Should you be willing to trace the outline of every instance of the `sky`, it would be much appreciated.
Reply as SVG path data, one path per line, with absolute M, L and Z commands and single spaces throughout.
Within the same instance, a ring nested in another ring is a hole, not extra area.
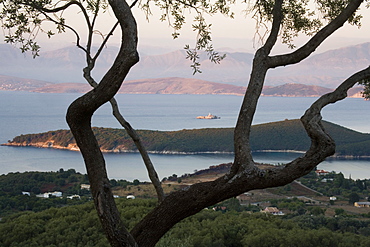
M 214 46 L 219 49 L 225 47 L 231 48 L 237 51 L 242 51 L 253 52 L 258 48 L 258 44 L 254 42 L 255 28 L 256 22 L 249 16 L 245 16 L 243 11 L 244 5 L 238 5 L 238 9 L 232 9 L 235 13 L 235 19 L 225 17 L 219 14 L 207 19 L 207 23 L 212 23 L 212 34 Z M 152 44 L 159 45 L 163 44 L 163 40 L 166 40 L 167 44 L 171 46 L 176 46 L 182 48 L 185 43 L 194 43 L 196 35 L 191 30 L 191 25 L 186 26 L 181 32 L 180 40 L 172 40 L 171 35 L 172 29 L 168 27 L 167 23 L 160 22 L 154 17 L 151 18 L 149 23 L 145 21 L 141 13 L 138 13 L 137 18 L 139 25 L 139 35 L 143 44 Z M 322 45 L 318 52 L 366 42 L 370 42 L 370 15 L 363 14 L 363 24 L 361 28 L 355 27 L 347 24 L 335 33 L 326 41 Z M 307 41 L 307 37 L 302 36 L 297 38 L 295 43 L 297 46 Z M 278 45 L 276 51 L 277 52 L 291 51 L 284 45 Z M 189 17 L 189 22 L 192 20 Z
M 233 10 L 235 14 L 235 19 L 225 17 L 220 14 L 207 18 L 207 22 L 212 24 L 212 34 L 214 47 L 224 51 L 226 47 L 235 51 L 250 52 L 254 52 L 258 46 L 253 40 L 255 32 L 255 21 L 249 17 L 245 17 L 243 10 L 246 6 L 238 4 Z M 143 47 L 153 47 L 152 52 L 158 51 L 158 52 L 182 49 L 185 44 L 193 45 L 195 42 L 196 35 L 192 30 L 191 25 L 192 13 L 189 17 L 185 26 L 180 32 L 180 38 L 173 40 L 171 34 L 173 29 L 165 22 L 159 21 L 160 12 L 153 9 L 153 14 L 148 22 L 143 12 L 137 8 L 133 11 L 138 24 L 139 40 L 139 49 L 143 49 Z M 321 52 L 332 49 L 368 42 L 370 37 L 370 15 L 364 15 L 362 28 L 346 25 L 338 31 L 322 44 L 318 51 Z M 39 36 L 37 40 L 45 51 L 75 44 L 75 39 L 71 31 L 64 34 L 59 34 L 51 39 L 48 39 L 44 36 Z M 85 25 L 82 18 L 82 15 L 77 8 L 74 8 L 65 12 L 67 23 L 74 26 L 83 33 L 85 29 Z M 109 10 L 99 18 L 98 28 L 104 34 L 106 34 L 115 21 L 112 10 Z M 110 42 L 115 45 L 119 44 L 120 38 L 117 31 Z M 278 45 L 275 51 L 276 53 L 289 51 L 285 45 Z M 294 43 L 298 45 L 303 43 L 308 38 L 300 37 Z M 96 40 L 100 41 L 101 37 L 96 35 Z M 3 40 L 3 33 L 1 33 L 1 43 Z

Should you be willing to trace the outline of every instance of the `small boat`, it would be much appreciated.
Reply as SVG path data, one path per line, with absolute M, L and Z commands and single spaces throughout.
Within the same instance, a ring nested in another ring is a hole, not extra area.
M 221 118 L 215 115 L 213 115 L 210 113 L 206 116 L 199 116 L 195 118 L 198 119 L 219 119 Z

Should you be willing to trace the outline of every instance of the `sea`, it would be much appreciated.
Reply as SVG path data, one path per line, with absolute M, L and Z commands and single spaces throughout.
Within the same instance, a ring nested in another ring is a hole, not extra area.
M 234 127 L 236 122 L 242 100 L 242 96 L 224 95 L 174 95 L 152 94 L 120 94 L 116 96 L 121 112 L 125 118 L 134 128 L 166 131 L 171 130 L 210 128 Z M 80 95 L 76 93 L 64 94 L 33 93 L 18 91 L 0 91 L 0 143 L 5 143 L 18 135 L 43 132 L 68 128 L 65 119 L 65 114 L 70 103 Z M 79 152 L 65 150 L 45 149 L 30 147 L 20 147 L 0 146 L 0 174 L 6 174 L 12 172 L 39 171 L 52 171 L 74 169 L 79 172 L 86 173 L 82 158 Z M 150 156 L 156 168 L 160 178 L 189 173 L 223 163 L 232 162 L 233 158 L 232 154 L 151 154 Z M 317 98 L 306 97 L 261 97 L 253 123 L 256 124 L 300 118 L 304 112 Z M 357 98 L 349 98 L 335 104 L 327 106 L 323 111 L 323 119 L 354 130 L 365 133 L 370 133 L 370 102 Z M 111 179 L 119 179 L 149 181 L 144 165 L 139 154 L 135 153 L 110 153 L 105 155 L 108 174 Z M 317 167 L 329 171 L 342 172 L 347 177 L 355 179 L 370 179 L 370 159 L 335 159 L 329 158 Z M 261 152 L 253 154 L 255 161 L 264 163 L 279 164 L 286 163 L 303 154 L 284 152 Z M 92 125 L 99 127 L 121 128 L 112 115 L 110 105 L 105 104 L 94 115 Z M 210 113 L 219 116 L 221 119 L 195 119 L 201 115 L 206 115 Z

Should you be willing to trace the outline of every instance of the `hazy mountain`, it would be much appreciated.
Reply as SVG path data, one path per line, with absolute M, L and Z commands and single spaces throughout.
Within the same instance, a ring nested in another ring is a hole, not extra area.
M 201 55 L 199 61 L 201 64 L 201 68 L 202 73 L 194 75 L 191 67 L 191 61 L 186 59 L 186 52 L 182 50 L 176 51 L 161 55 L 143 57 L 139 63 L 133 67 L 129 76 L 130 79 L 135 78 L 139 79 L 150 78 L 176 77 L 193 78 L 223 83 L 238 85 L 246 85 L 246 82 L 249 77 L 253 54 L 245 53 L 225 53 L 226 57 L 220 64 L 216 64 L 209 61 L 208 57 L 204 54 Z
M 92 89 L 90 85 L 81 83 L 58 83 L 56 84 L 51 84 L 44 87 L 41 87 L 31 90 L 31 92 L 44 93 L 79 93 L 81 94 L 87 92 Z
M 125 81 L 118 93 L 137 94 L 216 94 L 239 95 L 244 95 L 245 87 L 219 83 L 196 79 L 173 77 L 168 78 L 148 79 Z M 0 76 L 0 90 L 18 90 L 45 93 L 84 93 L 92 89 L 88 84 L 78 83 L 49 83 L 41 81 L 24 79 L 20 78 L 5 76 Z M 333 89 L 312 85 L 307 85 L 291 83 L 277 86 L 265 86 L 262 92 L 262 96 L 275 96 L 298 97 L 316 97 L 331 91 Z M 357 87 L 350 90 L 349 97 L 361 97 L 362 87 Z
M 0 45 L 0 55 L 2 58 L 0 64 L 0 74 L 12 76 L 42 80 L 56 83 L 67 82 L 85 82 L 82 76 L 82 69 L 86 66 L 85 61 L 84 53 L 76 47 L 72 46 L 45 52 L 41 52 L 37 58 L 33 59 L 30 54 L 22 54 L 19 49 L 9 45 Z M 103 74 L 109 67 L 113 60 L 118 49 L 115 47 L 110 48 L 106 48 L 97 62 L 96 67 L 93 74 L 99 79 L 99 76 Z
M 290 97 L 317 97 L 330 92 L 334 90 L 332 89 L 318 86 L 314 85 L 309 85 L 290 83 L 285 84 L 277 86 L 267 86 L 263 88 L 262 92 L 262 96 L 269 96 Z M 348 91 L 348 97 L 362 97 L 363 87 L 360 86 L 352 88 Z
M 11 91 L 30 91 L 35 89 L 38 88 L 48 86 L 53 84 L 48 82 L 37 80 L 27 79 L 15 77 L 0 75 L 0 90 Z
M 285 67 L 273 70 L 269 74 L 267 81 L 268 85 L 277 85 L 291 82 L 296 83 L 316 85 L 333 88 L 334 87 L 354 73 L 360 70 L 364 69 L 370 65 L 370 43 L 366 43 L 358 45 L 352 46 L 332 50 L 312 56 L 298 64 Z
M 311 85 L 307 85 L 290 83 L 288 84 L 280 85 L 275 87 L 269 86 L 265 87 L 262 94 L 264 96 L 282 96 L 293 97 L 291 96 L 310 97 L 320 95 L 322 95 L 331 91 L 333 91 L 331 89 L 323 87 Z
M 131 69 L 127 79 L 134 80 L 153 78 L 182 77 L 245 86 L 248 80 L 252 64 L 253 54 L 240 52 L 225 52 L 226 58 L 219 64 L 211 63 L 204 53 L 200 57 L 202 74 L 192 75 L 191 62 L 187 60 L 185 51 L 178 50 L 160 55 L 149 55 L 141 54 L 140 62 Z M 298 64 L 272 70 L 267 75 L 266 85 L 275 86 L 290 83 L 317 85 L 324 87 L 333 88 L 353 73 L 368 66 L 370 62 L 370 42 L 359 45 L 341 48 L 314 55 Z M 0 45 L 0 74 L 54 82 L 84 82 L 82 75 L 82 69 L 85 65 L 85 60 L 83 52 L 73 46 L 47 52 L 42 52 L 40 57 L 34 59 L 29 55 L 21 54 L 19 50 L 9 45 Z M 93 75 L 98 81 L 111 65 L 118 49 L 109 45 L 103 52 L 97 62 Z
M 245 91 L 244 87 L 226 84 L 217 83 L 195 79 L 173 77 L 169 78 L 149 79 L 126 81 L 119 91 L 119 93 L 138 94 L 218 94 L 239 95 L 243 95 Z M 88 84 L 76 83 L 59 83 L 57 84 L 51 84 L 44 87 L 40 87 L 32 90 L 32 92 L 49 93 L 83 93 L 92 89 Z
M 129 81 L 125 82 L 123 86 L 120 91 L 120 93 L 132 93 L 165 94 L 213 94 L 244 95 L 245 91 L 245 87 L 219 83 L 216 83 L 202 80 L 185 78 L 172 77 L 170 78 L 148 79 Z

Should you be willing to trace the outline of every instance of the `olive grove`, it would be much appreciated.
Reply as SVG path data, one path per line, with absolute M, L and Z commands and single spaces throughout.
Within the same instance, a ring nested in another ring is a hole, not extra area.
M 327 157 L 335 153 L 335 143 L 325 131 L 321 123 L 321 111 L 326 105 L 334 103 L 345 98 L 349 89 L 359 82 L 365 84 L 365 93 L 368 92 L 368 83 L 370 76 L 370 67 L 355 71 L 332 92 L 322 96 L 307 109 L 301 120 L 311 141 L 311 146 L 302 156 L 284 165 L 261 170 L 254 161 L 250 150 L 249 137 L 252 122 L 267 73 L 270 69 L 298 63 L 311 55 L 324 41 L 345 24 L 360 25 L 362 17 L 356 12 L 360 8 L 367 8 L 368 0 L 316 0 L 312 1 L 304 0 L 266 0 L 244 1 L 245 8 L 257 23 L 256 35 L 261 43 L 254 57 L 252 70 L 234 132 L 234 159 L 232 167 L 228 173 L 214 181 L 198 183 L 167 195 L 163 193 L 160 181 L 150 158 L 135 131 L 120 113 L 114 97 L 131 69 L 139 60 L 137 48 L 137 25 L 132 9 L 137 7 L 149 14 L 152 8 L 159 8 L 162 12 L 161 19 L 169 22 L 174 31 L 173 38 L 178 37 L 185 21 L 185 12 L 195 13 L 193 28 L 196 32 L 197 40 L 195 48 L 186 47 L 188 57 L 193 63 L 192 68 L 195 73 L 201 71 L 198 57 L 201 50 L 207 52 L 211 61 L 218 63 L 224 58 L 213 50 L 210 27 L 205 16 L 220 13 L 228 17 L 234 17 L 231 8 L 235 0 L 170 0 L 134 1 L 130 4 L 124 0 L 70 0 L 62 1 L 42 0 L 0 0 L 1 6 L 2 27 L 7 33 L 5 42 L 19 45 L 22 51 L 30 51 L 36 57 L 40 48 L 35 40 L 36 36 L 43 34 L 51 37 L 57 32 L 71 31 L 75 34 L 77 47 L 83 50 L 86 56 L 86 66 L 83 70 L 83 76 L 93 89 L 73 102 L 69 107 L 66 118 L 84 159 L 91 187 L 91 191 L 99 218 L 111 246 L 154 246 L 166 232 L 183 219 L 221 201 L 254 189 L 260 189 L 285 185 L 308 173 Z M 158 197 L 158 205 L 149 213 L 130 231 L 124 225 L 118 211 L 111 191 L 104 158 L 91 128 L 91 120 L 94 113 L 98 108 L 108 102 L 112 104 L 113 114 L 130 135 L 139 149 L 151 180 L 156 189 Z M 120 49 L 111 67 L 99 82 L 95 81 L 91 73 L 100 54 L 104 51 L 104 47 L 114 33 L 119 33 L 121 37 Z M 107 34 L 96 52 L 92 52 L 95 24 L 109 10 L 113 11 L 117 22 Z M 72 7 L 78 8 L 86 23 L 87 29 L 87 38 L 82 42 L 82 37 L 63 15 Z M 271 55 L 273 49 L 280 41 L 293 49 L 285 54 Z M 299 47 L 294 47 L 294 38 L 299 34 L 308 35 L 307 42 Z M 56 25 L 56 31 L 42 28 L 45 21 Z

